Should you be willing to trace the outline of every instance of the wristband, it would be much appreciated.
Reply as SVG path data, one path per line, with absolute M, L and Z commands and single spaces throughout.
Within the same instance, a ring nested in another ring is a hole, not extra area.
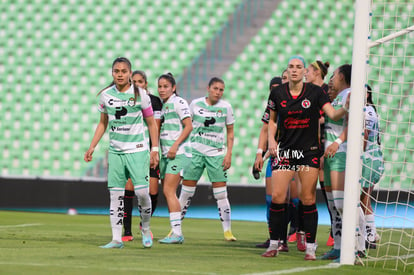
M 262 154 L 263 153 L 263 149 L 259 148 L 258 147 L 256 154 Z
M 155 146 L 151 148 L 151 151 L 155 152 L 159 152 L 159 147 Z
M 340 145 L 344 142 L 339 138 L 338 138 L 333 142 L 335 142 L 339 145 Z
M 342 107 L 348 114 L 349 110 L 350 109 L 346 108 L 346 105 L 343 105 Z

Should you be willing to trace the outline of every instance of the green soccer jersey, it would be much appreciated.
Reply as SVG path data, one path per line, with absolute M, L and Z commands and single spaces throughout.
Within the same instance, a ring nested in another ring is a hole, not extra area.
M 143 117 L 153 115 L 150 99 L 143 89 L 139 89 L 139 94 L 136 103 L 134 97 L 134 90 L 132 84 L 126 92 L 119 92 L 114 85 L 102 91 L 99 101 L 99 111 L 108 114 L 108 124 L 110 144 L 109 151 L 113 153 L 130 153 L 148 150 L 148 145 L 145 139 L 145 129 L 143 121 Z
M 337 121 L 332 120 L 325 114 L 325 139 L 326 137 L 325 146 L 325 150 L 339 137 L 346 127 L 345 122 L 345 116 Z M 331 104 L 337 110 L 345 106 L 348 95 L 351 91 L 349 87 L 339 93 L 336 97 Z M 347 148 L 347 142 L 345 141 L 338 147 L 337 153 L 342 152 L 346 152 Z
M 166 156 L 171 147 L 181 134 L 184 128 L 182 121 L 184 119 L 191 116 L 188 104 L 184 99 L 180 97 L 173 94 L 167 101 L 163 103 L 161 114 L 161 120 L 160 139 L 161 149 L 162 155 Z M 191 157 L 191 147 L 190 138 L 188 137 L 185 141 L 180 144 L 176 154 L 179 155 L 183 154 L 188 157 Z
M 224 100 L 220 100 L 214 105 L 209 105 L 204 97 L 193 100 L 190 106 L 190 110 L 193 117 L 193 130 L 191 136 L 192 153 L 195 154 L 210 156 L 218 156 L 224 154 L 226 142 L 227 125 L 231 125 L 235 122 L 232 108 L 230 104 Z

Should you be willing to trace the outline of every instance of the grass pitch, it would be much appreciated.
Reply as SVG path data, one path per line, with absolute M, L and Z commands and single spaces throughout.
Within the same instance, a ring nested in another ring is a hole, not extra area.
M 186 241 L 181 245 L 162 245 L 157 242 L 169 232 L 169 222 L 167 218 L 153 217 L 151 226 L 154 237 L 154 246 L 148 250 L 142 247 L 140 235 L 135 231 L 135 241 L 125 243 L 124 249 L 103 249 L 98 246 L 108 243 L 111 239 L 109 216 L 97 215 L 75 215 L 6 211 L 0 211 L 0 274 L 151 274 L 260 274 L 264 275 L 285 274 L 397 274 L 402 272 L 364 266 L 339 266 L 326 261 L 303 261 L 304 253 L 297 251 L 296 246 L 291 243 L 289 253 L 281 253 L 275 258 L 264 258 L 260 256 L 265 250 L 255 248 L 255 244 L 264 241 L 267 237 L 265 223 L 232 221 L 233 234 L 239 239 L 235 242 L 225 242 L 219 220 L 185 219 L 183 223 L 183 231 Z M 317 257 L 329 250 L 325 245 L 328 230 L 328 226 L 320 226 L 318 233 L 319 246 L 317 252 Z M 139 220 L 134 217 L 133 226 L 137 227 Z M 405 272 L 413 272 L 412 264 Z

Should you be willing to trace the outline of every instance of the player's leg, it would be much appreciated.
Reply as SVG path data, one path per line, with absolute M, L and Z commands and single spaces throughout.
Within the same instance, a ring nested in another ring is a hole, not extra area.
M 295 172 L 291 170 L 287 170 L 282 164 L 281 166 L 273 164 L 272 180 L 272 201 L 270 209 L 269 229 L 270 237 L 270 241 L 269 246 L 265 253 L 262 254 L 263 257 L 273 257 L 277 256 L 280 244 L 282 237 L 287 231 L 287 226 L 286 219 L 287 211 L 286 196 L 289 184 Z
M 325 188 L 324 175 L 324 159 L 323 155 L 320 159 L 320 163 L 321 163 L 319 171 L 319 182 L 321 191 L 324 198 L 325 203 L 327 208 L 329 209 L 328 197 L 327 196 Z M 328 239 L 326 243 L 327 246 L 333 246 L 334 242 L 332 230 L 332 216 L 331 211 L 328 211 L 329 213 L 331 224 L 331 226 Z
M 178 244 L 183 243 L 184 239 L 182 232 L 181 225 L 181 206 L 176 194 L 178 186 L 181 180 L 181 173 L 184 167 L 188 165 L 189 160 L 186 156 L 182 155 L 178 155 L 173 160 L 165 158 L 162 158 L 162 166 L 166 165 L 164 169 L 160 165 L 161 175 L 163 186 L 163 192 L 167 202 L 170 216 L 170 222 L 172 233 L 167 235 L 167 236 L 159 241 L 160 243 L 167 244 Z
M 204 159 L 201 155 L 193 154 L 188 167 L 184 167 L 183 174 L 183 179 L 179 198 L 181 209 L 181 219 L 185 219 L 184 218 L 190 205 L 196 189 L 196 185 L 198 181 L 201 177 L 205 167 Z
M 265 188 L 265 192 L 266 212 L 267 226 L 270 227 L 269 224 L 269 219 L 270 215 L 269 211 L 272 199 L 272 186 L 271 182 L 272 170 L 271 163 L 272 165 L 272 158 L 269 158 L 266 168 Z M 256 245 L 256 247 L 261 248 L 269 248 L 270 238 L 269 238 L 264 242 Z
M 125 174 L 125 168 L 123 164 L 123 155 L 108 153 L 108 187 L 110 195 L 110 220 L 112 232 L 112 241 L 105 245 L 101 246 L 101 248 L 123 248 L 124 246 L 122 240 L 123 214 L 124 204 L 123 199 L 124 195 L 125 185 L 127 178 Z
M 141 218 L 141 223 L 142 243 L 144 247 L 152 247 L 152 234 L 150 229 L 151 207 L 151 201 L 149 193 L 149 157 L 148 152 L 136 152 L 138 153 L 126 154 L 127 162 L 127 168 L 131 179 L 134 186 L 134 191 L 138 201 L 138 205 Z
M 227 185 L 226 187 L 227 179 L 227 172 L 223 171 L 222 164 L 225 156 L 215 156 L 213 157 L 204 157 L 206 168 L 209 179 L 212 183 L 213 189 L 213 195 L 216 200 L 219 215 L 222 225 L 225 240 L 230 241 L 236 241 L 236 239 L 233 235 L 231 229 L 231 208 L 230 203 L 228 198 Z
M 155 168 L 150 168 L 150 176 L 149 191 L 151 199 L 151 214 L 152 216 L 157 207 L 158 200 L 159 186 L 159 182 L 160 178 L 159 173 L 159 166 L 158 166 L 154 169 Z
M 316 190 L 317 180 L 319 172 L 319 167 L 313 167 L 303 166 L 299 170 L 299 176 L 301 183 L 300 201 L 302 202 L 303 216 L 303 228 L 306 233 L 306 251 L 305 260 L 315 260 L 316 258 L 315 254 L 316 250 L 316 237 L 318 222 L 318 213 L 316 205 Z
M 124 200 L 124 217 L 123 221 L 124 231 L 124 236 L 122 237 L 122 241 L 125 242 L 134 240 L 133 236 L 131 226 L 132 228 L 132 219 L 133 201 L 135 194 L 133 185 L 131 179 L 128 179 L 128 180 L 125 187 Z

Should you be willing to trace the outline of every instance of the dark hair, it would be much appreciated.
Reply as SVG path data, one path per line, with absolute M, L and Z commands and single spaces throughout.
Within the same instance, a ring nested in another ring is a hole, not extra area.
M 366 104 L 373 107 L 376 113 L 377 113 L 377 110 L 375 104 L 373 103 L 372 96 L 372 91 L 371 87 L 367 84 L 364 86 L 366 87 L 367 97 L 367 102 Z M 379 133 L 377 133 L 377 141 L 378 145 L 381 145 L 381 142 Z
M 168 73 L 162 75 L 158 78 L 158 82 L 162 79 L 166 79 L 172 86 L 172 87 L 176 86 L 176 82 L 172 74 L 173 73 L 168 72 Z M 172 91 L 174 92 L 172 93 L 176 93 L 174 94 L 178 95 L 176 91 L 176 89 Z
M 280 77 L 276 76 L 274 77 L 273 77 L 269 83 L 269 90 L 271 90 L 273 85 L 277 84 L 280 85 L 282 84 L 282 78 Z
M 377 111 L 377 110 L 374 103 L 373 104 L 372 95 L 372 91 L 371 87 L 367 84 L 364 86 L 366 86 L 367 98 L 367 105 L 369 105 L 373 107 L 375 111 L 376 113 Z
M 314 61 L 316 62 L 311 63 L 311 66 L 315 68 L 317 70 L 319 69 L 321 72 L 321 78 L 324 79 L 328 72 L 328 69 L 330 65 L 330 63 L 328 62 L 323 63 L 322 61 L 318 60 Z
M 113 61 L 111 69 L 112 67 L 112 70 L 116 63 L 125 63 L 127 64 L 130 71 L 132 70 L 132 66 L 130 60 L 125 57 L 118 57 Z M 106 89 L 112 86 L 116 82 L 112 81 L 111 83 L 100 91 L 99 91 L 97 95 L 99 95 Z M 135 98 L 136 100 L 136 97 Z
M 210 86 L 217 82 L 222 83 L 223 85 L 225 84 L 223 80 L 222 79 L 217 77 L 212 77 L 214 78 L 211 78 L 208 84 L 208 87 L 212 87 Z
M 346 84 L 349 85 L 351 84 L 351 79 L 352 65 L 350 64 L 343 64 L 338 68 L 338 72 L 342 74 L 344 77 Z
M 132 72 L 132 74 L 131 78 L 132 78 L 136 75 L 138 74 L 144 79 L 145 83 L 148 83 L 147 78 L 147 76 L 145 72 L 141 70 L 136 70 Z M 150 93 L 149 89 L 148 91 L 148 86 L 147 88 L 147 93 Z
M 139 74 L 144 79 L 147 84 L 148 80 L 147 82 L 147 76 L 145 72 L 141 70 L 136 70 L 132 72 L 132 77 L 137 74 Z

